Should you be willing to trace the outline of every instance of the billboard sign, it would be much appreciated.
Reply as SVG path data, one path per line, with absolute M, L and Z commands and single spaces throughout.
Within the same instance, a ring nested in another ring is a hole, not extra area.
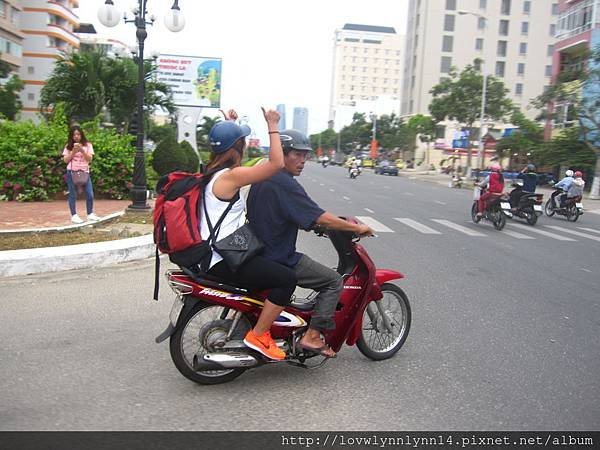
M 157 58 L 157 81 L 167 84 L 172 91 L 174 103 L 178 106 L 193 107 L 220 108 L 222 62 L 220 58 L 186 56 L 178 55 L 161 55 Z

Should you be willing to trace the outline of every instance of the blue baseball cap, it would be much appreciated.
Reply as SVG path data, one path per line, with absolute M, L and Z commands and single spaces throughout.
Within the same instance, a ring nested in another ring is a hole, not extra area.
M 212 152 L 219 154 L 224 152 L 230 149 L 238 139 L 248 136 L 251 132 L 251 128 L 246 125 L 238 125 L 231 121 L 220 121 L 211 128 L 209 135 L 209 139 Z

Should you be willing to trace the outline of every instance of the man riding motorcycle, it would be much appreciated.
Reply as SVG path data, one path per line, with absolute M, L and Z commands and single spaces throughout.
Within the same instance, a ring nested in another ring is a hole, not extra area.
M 528 164 L 516 177 L 523 180 L 523 185 L 516 188 L 511 191 L 509 195 L 511 207 L 513 208 L 513 213 L 519 205 L 519 201 L 521 197 L 525 194 L 535 193 L 538 178 L 535 172 L 536 168 L 534 164 Z
M 564 203 L 563 197 L 565 197 L 567 192 L 571 186 L 574 180 L 574 172 L 570 169 L 565 172 L 565 177 L 563 178 L 557 183 L 554 186 L 555 189 L 561 189 L 565 192 L 561 192 L 557 190 L 553 193 L 551 197 L 555 206 L 556 207 L 560 207 L 561 203 Z
M 490 168 L 491 172 L 479 185 L 482 191 L 487 188 L 486 192 L 482 193 L 478 201 L 478 210 L 477 217 L 482 217 L 486 207 L 487 207 L 487 200 L 491 198 L 502 194 L 504 186 L 504 177 L 500 172 L 502 167 L 497 163 L 493 163 Z

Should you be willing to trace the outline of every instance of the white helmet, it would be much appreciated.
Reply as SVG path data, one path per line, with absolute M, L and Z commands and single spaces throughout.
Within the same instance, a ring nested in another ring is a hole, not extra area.
M 565 173 L 565 175 L 568 177 L 573 177 L 574 173 L 573 171 L 569 169 L 569 171 L 568 169 Z

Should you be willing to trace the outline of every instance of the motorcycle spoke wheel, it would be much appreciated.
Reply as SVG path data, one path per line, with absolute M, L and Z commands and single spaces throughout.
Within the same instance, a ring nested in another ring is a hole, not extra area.
M 492 213 L 492 221 L 493 225 L 496 230 L 501 231 L 504 227 L 506 223 L 506 219 L 504 214 L 501 210 L 497 210 Z
M 566 213 L 566 217 L 568 221 L 573 222 L 577 221 L 577 220 L 579 216 L 579 210 L 574 206 L 569 206 L 567 209 Z
M 552 198 L 550 198 L 546 203 L 544 208 L 544 212 L 548 217 L 552 217 L 555 213 L 552 203 Z
M 382 316 L 374 302 L 370 303 L 371 315 L 366 310 L 363 315 L 361 334 L 357 342 L 357 347 L 362 354 L 373 360 L 384 360 L 390 358 L 402 347 L 406 340 L 409 332 L 411 321 L 411 310 L 409 301 L 404 292 L 398 287 L 387 282 L 381 288 L 383 296 L 379 301 L 382 309 L 385 313 L 390 324 L 391 331 L 386 328 Z
M 476 225 L 481 219 L 481 217 L 477 217 L 477 213 L 478 211 L 476 202 L 474 202 L 471 209 L 471 216 L 472 220 Z
M 526 211 L 527 216 L 526 219 L 528 224 L 532 226 L 534 226 L 537 222 L 538 217 L 537 216 L 533 210 L 530 209 Z
M 234 369 L 195 371 L 193 367 L 194 356 L 201 356 L 210 352 L 219 351 L 219 345 L 223 343 L 233 321 L 231 318 L 221 319 L 224 307 L 197 303 L 186 317 L 180 317 L 177 330 L 170 339 L 170 353 L 176 367 L 185 377 L 200 384 L 217 384 L 230 381 L 242 374 L 246 369 Z M 240 320 L 232 338 L 237 339 L 243 339 L 244 335 L 250 329 L 250 325 L 245 317 Z

